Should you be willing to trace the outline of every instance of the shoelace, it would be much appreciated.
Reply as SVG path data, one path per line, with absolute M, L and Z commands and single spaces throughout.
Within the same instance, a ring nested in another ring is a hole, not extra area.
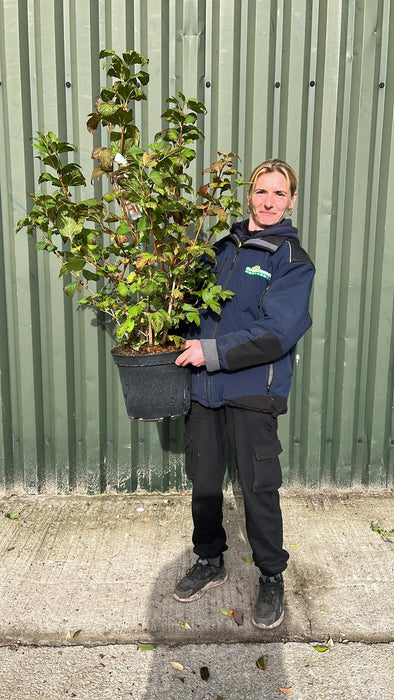
M 211 567 L 209 564 L 210 563 L 204 564 L 203 565 L 201 561 L 197 561 L 191 568 L 186 571 L 186 573 L 187 577 L 192 578 L 197 571 L 201 568 L 203 569 L 205 574 L 209 574 L 208 573 Z
M 259 597 L 262 602 L 266 602 L 270 604 L 275 600 L 275 598 L 280 596 L 280 586 L 278 582 L 270 581 L 266 581 L 260 588 L 260 592 Z

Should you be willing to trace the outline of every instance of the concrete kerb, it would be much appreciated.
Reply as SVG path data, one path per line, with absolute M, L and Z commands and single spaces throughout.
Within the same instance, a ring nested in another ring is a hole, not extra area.
M 258 571 L 249 560 L 251 552 L 245 534 L 242 498 L 231 490 L 225 494 L 224 519 L 230 545 L 225 557 L 229 581 L 192 604 L 182 604 L 171 598 L 174 583 L 194 560 L 191 544 L 190 494 L 63 495 L 5 495 L 0 498 L 0 548 L 1 558 L 0 601 L 0 645 L 87 646 L 149 642 L 168 644 L 225 644 L 289 641 L 386 643 L 394 640 L 392 585 L 394 567 L 393 542 L 371 529 L 371 521 L 377 521 L 388 530 L 394 524 L 394 508 L 391 490 L 311 491 L 293 489 L 282 492 L 285 544 L 291 556 L 286 574 L 285 623 L 278 629 L 266 633 L 251 626 L 251 615 L 258 587 Z M 239 626 L 222 610 L 240 610 L 243 614 L 243 624 Z

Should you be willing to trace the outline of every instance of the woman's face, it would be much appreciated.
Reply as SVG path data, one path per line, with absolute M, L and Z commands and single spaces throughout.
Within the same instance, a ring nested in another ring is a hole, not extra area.
M 255 231 L 260 230 L 278 223 L 286 216 L 287 209 L 294 206 L 297 198 L 297 192 L 292 198 L 287 189 L 287 182 L 285 176 L 278 171 L 262 173 L 257 179 L 253 193 L 248 199 L 248 204 L 250 209 L 249 230 Z

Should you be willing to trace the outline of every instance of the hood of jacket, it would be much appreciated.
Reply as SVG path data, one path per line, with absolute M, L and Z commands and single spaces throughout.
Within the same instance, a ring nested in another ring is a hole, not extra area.
M 293 226 L 291 219 L 284 219 L 277 224 L 265 228 L 257 231 L 249 232 L 248 225 L 249 220 L 247 219 L 243 221 L 234 223 L 231 228 L 230 233 L 225 238 L 234 235 L 242 242 L 243 242 L 247 239 L 251 240 L 268 237 L 275 236 L 286 238 L 293 238 L 298 240 L 298 235 L 296 227 Z

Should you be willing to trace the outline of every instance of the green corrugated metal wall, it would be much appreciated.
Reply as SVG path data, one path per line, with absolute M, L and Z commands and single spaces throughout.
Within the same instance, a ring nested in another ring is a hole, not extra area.
M 28 492 L 49 489 L 89 491 L 184 488 L 181 419 L 160 424 L 130 423 L 126 417 L 116 371 L 109 354 L 111 340 L 94 322 L 90 312 L 75 311 L 74 302 L 63 295 L 56 265 L 35 250 L 35 242 L 22 233 L 14 237 L 16 221 L 24 216 L 38 176 L 30 140 L 37 130 L 53 130 L 76 145 L 86 174 L 93 168 L 90 158 L 93 142 L 84 125 L 105 76 L 97 60 L 100 48 L 136 49 L 150 58 L 149 102 L 137 108 L 145 142 L 158 130 L 165 98 L 180 89 L 204 102 L 209 110 L 202 126 L 207 137 L 196 164 L 200 172 L 220 150 L 235 150 L 241 157 L 244 176 L 265 157 L 278 156 L 291 162 L 300 175 L 300 192 L 295 217 L 303 242 L 318 266 L 311 307 L 314 325 L 300 345 L 288 414 L 280 420 L 284 472 L 287 483 L 392 485 L 393 481 L 393 283 L 394 237 L 392 231 L 394 180 L 393 143 L 394 4 L 388 0 L 67 0 L 0 0 L 0 227 L 0 359 L 1 363 L 0 488 L 25 488 Z

